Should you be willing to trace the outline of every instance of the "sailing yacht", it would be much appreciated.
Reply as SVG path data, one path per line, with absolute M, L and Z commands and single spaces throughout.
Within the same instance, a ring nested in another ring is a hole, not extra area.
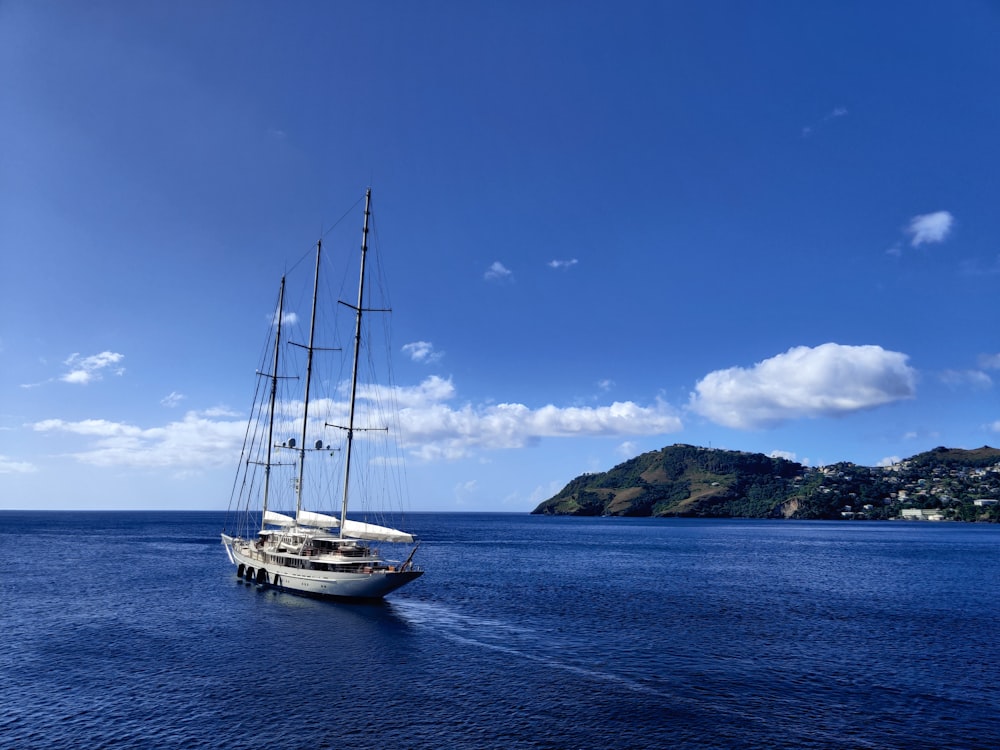
M 342 423 L 324 421 L 309 413 L 312 401 L 322 401 L 328 409 L 336 399 L 315 397 L 314 355 L 331 356 L 316 341 L 317 323 L 322 315 L 319 304 L 322 240 L 317 243 L 307 344 L 294 344 L 305 353 L 304 395 L 294 406 L 278 399 L 279 386 L 290 380 L 282 372 L 283 360 L 286 280 L 282 277 L 273 327 L 273 352 L 268 347 L 269 361 L 258 374 L 265 387 L 258 387 L 232 497 L 227 529 L 221 536 L 225 550 L 239 577 L 249 582 L 306 595 L 356 599 L 379 599 L 421 576 L 423 571 L 412 563 L 417 547 L 414 535 L 380 524 L 348 517 L 349 506 L 358 500 L 355 493 L 368 487 L 352 475 L 352 464 L 358 461 L 359 442 L 367 442 L 372 434 L 388 434 L 389 425 L 371 424 L 372 410 L 367 408 L 363 424 L 358 401 L 376 402 L 368 385 L 359 393 L 359 373 L 366 329 L 362 324 L 369 314 L 389 311 L 370 307 L 366 295 L 371 189 L 365 193 L 364 221 L 356 305 L 341 301 L 353 314 L 353 353 L 346 408 L 341 408 Z M 342 456 L 338 488 L 320 486 L 321 471 L 307 473 L 307 463 L 318 463 Z M 295 509 L 275 510 L 279 487 L 291 488 Z M 330 446 L 325 438 L 312 433 L 334 428 L 343 435 L 343 445 Z M 298 436 L 279 441 L 274 432 L 300 421 Z M 396 559 L 387 558 L 373 541 L 403 550 Z M 393 458 L 370 462 L 370 466 L 390 467 Z M 339 493 L 339 513 L 329 511 Z M 295 420 L 283 416 L 294 408 Z M 286 469 L 283 480 L 276 476 Z

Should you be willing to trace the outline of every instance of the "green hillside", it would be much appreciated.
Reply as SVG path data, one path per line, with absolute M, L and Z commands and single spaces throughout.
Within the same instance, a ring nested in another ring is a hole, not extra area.
M 988 447 L 972 450 L 938 448 L 891 467 L 863 467 L 846 462 L 816 469 L 766 455 L 677 444 L 637 456 L 605 472 L 578 476 L 553 497 L 541 503 L 532 513 L 562 515 L 667 516 L 819 519 L 830 518 L 895 518 L 906 507 L 942 509 L 942 516 L 959 520 L 997 520 L 1000 510 L 982 503 L 983 499 L 1000 497 L 1000 450 Z

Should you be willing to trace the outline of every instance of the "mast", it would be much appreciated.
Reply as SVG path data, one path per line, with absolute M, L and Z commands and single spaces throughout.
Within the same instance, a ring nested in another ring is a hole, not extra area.
M 307 349 L 307 365 L 304 397 L 303 418 L 299 456 L 298 478 L 296 485 L 296 519 L 302 508 L 302 489 L 304 474 L 304 467 L 308 421 L 309 400 L 314 348 L 314 338 L 317 308 L 317 299 L 321 252 L 321 240 L 318 240 L 316 248 L 316 260 L 312 306 L 310 325 L 309 341 Z
M 285 277 L 282 276 L 280 287 L 277 311 L 277 325 L 275 337 L 275 344 L 272 369 L 267 444 L 267 458 L 264 470 L 264 485 L 261 524 L 261 530 L 264 530 L 264 521 L 268 508 L 269 491 L 273 440 L 274 417 L 278 377 L 279 357 L 281 338 L 281 328 L 283 316 L 283 299 L 285 287 Z
M 358 300 L 356 309 L 356 320 L 351 387 L 346 449 L 345 474 L 339 536 L 343 538 L 347 520 L 347 515 L 352 449 L 353 444 L 356 397 L 357 388 L 364 292 L 366 258 L 368 247 L 367 241 L 369 228 L 371 189 L 367 188 L 366 192 L 359 283 Z

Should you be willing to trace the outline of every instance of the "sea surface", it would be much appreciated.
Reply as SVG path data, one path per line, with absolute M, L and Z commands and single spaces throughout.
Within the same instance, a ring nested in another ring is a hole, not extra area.
M 407 524 L 424 539 L 415 559 L 427 574 L 380 604 L 343 604 L 305 598 L 240 582 L 219 541 L 225 513 L 60 513 L 0 511 L 0 748 L 105 748 L 1000 748 L 1000 526 L 968 524 L 554 518 L 515 514 L 410 514 Z

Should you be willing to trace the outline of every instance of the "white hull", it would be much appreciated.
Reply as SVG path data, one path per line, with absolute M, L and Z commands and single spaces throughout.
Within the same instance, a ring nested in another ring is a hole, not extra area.
M 414 569 L 396 570 L 389 568 L 373 568 L 368 572 L 350 572 L 304 569 L 265 562 L 260 554 L 242 544 L 238 540 L 223 534 L 222 539 L 231 561 L 237 565 L 237 575 L 252 582 L 300 594 L 330 598 L 369 599 L 379 599 L 421 576 L 423 571 Z

